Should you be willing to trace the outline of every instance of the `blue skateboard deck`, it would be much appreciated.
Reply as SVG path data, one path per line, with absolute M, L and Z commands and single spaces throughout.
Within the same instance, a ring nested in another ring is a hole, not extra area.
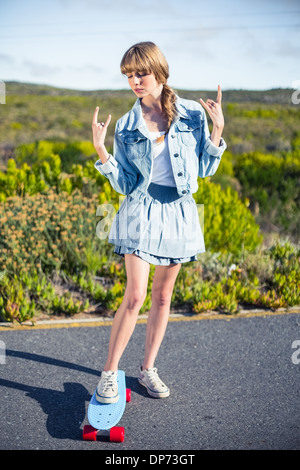
M 99 403 L 96 399 L 96 390 L 94 393 L 90 401 L 88 409 L 88 418 L 89 422 L 95 429 L 102 430 L 107 430 L 111 428 L 117 424 L 120 420 L 124 412 L 126 403 L 125 373 L 121 370 L 118 370 L 117 380 L 118 386 L 119 400 L 115 403 L 109 404 L 105 404 Z
M 124 428 L 120 427 L 116 427 L 116 425 L 120 420 L 124 412 L 126 404 L 126 401 L 130 401 L 130 390 L 126 391 L 125 372 L 121 370 L 117 370 L 117 378 L 119 399 L 116 403 L 106 404 L 101 403 L 96 400 L 96 389 L 94 392 L 88 407 L 88 419 L 90 426 L 88 425 L 84 426 L 83 435 L 84 440 L 96 440 L 97 432 L 100 431 L 109 431 L 110 439 L 117 442 L 122 442 L 124 438 Z

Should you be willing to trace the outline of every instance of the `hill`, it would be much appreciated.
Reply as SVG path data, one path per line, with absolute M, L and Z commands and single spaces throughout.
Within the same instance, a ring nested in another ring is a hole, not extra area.
M 11 81 L 6 82 L 6 95 L 37 95 L 60 96 L 79 96 L 100 97 L 130 98 L 133 96 L 131 90 L 96 90 L 86 91 L 55 87 L 47 85 L 26 83 Z M 249 102 L 264 103 L 270 103 L 287 105 L 291 104 L 291 97 L 294 90 L 278 88 L 279 89 L 261 90 L 223 90 L 223 99 L 224 103 L 229 102 L 236 102 L 245 103 Z M 198 96 L 208 97 L 215 93 L 215 90 L 185 90 L 173 88 L 177 93 L 184 98 L 191 99 L 198 99 Z
M 1 130 L 0 145 L 0 164 L 6 161 L 8 156 L 12 155 L 14 148 L 18 145 L 39 140 L 91 140 L 91 122 L 94 109 L 97 104 L 100 108 L 100 118 L 104 120 L 108 113 L 112 114 L 112 119 L 107 138 L 108 145 L 112 145 L 115 121 L 132 106 L 136 98 L 131 90 L 100 90 L 86 91 L 66 89 L 43 85 L 15 82 L 6 82 L 6 105 L 0 106 L 0 126 Z M 223 90 L 223 108 L 226 124 L 224 136 L 230 149 L 234 154 L 250 151 L 286 151 L 292 148 L 292 142 L 298 134 L 300 113 L 299 108 L 291 103 L 292 89 L 274 89 L 262 91 L 240 90 Z M 217 91 L 201 90 L 196 91 L 184 90 L 175 90 L 181 97 L 198 101 L 200 97 L 204 99 L 215 97 Z

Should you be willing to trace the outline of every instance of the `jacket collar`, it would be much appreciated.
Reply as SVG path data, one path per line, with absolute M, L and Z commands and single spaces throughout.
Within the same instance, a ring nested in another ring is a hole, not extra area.
M 191 116 L 186 112 L 186 108 L 183 103 L 183 101 L 180 97 L 176 95 L 177 99 L 175 103 L 176 108 L 177 110 L 178 116 L 176 119 L 177 121 L 179 117 L 182 117 L 184 119 L 191 119 Z
M 129 113 L 129 121 L 127 125 L 127 130 L 132 131 L 138 129 L 144 133 L 146 132 L 148 134 L 146 125 L 142 114 L 140 98 L 137 98 L 136 102 L 132 108 Z M 178 115 L 175 119 L 175 123 L 179 118 L 188 119 L 192 118 L 187 114 L 186 109 L 180 97 L 176 95 L 176 100 L 175 104 L 177 111 Z
M 140 98 L 137 98 L 136 102 L 132 108 L 129 112 L 129 121 L 127 125 L 127 130 L 131 131 L 133 130 L 140 129 L 144 129 L 145 126 L 146 128 L 145 122 L 143 118 L 141 107 Z

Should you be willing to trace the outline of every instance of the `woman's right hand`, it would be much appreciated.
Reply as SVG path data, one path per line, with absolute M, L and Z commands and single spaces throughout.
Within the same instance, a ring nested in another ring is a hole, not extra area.
M 102 146 L 103 149 L 108 126 L 111 120 L 111 115 L 109 115 L 105 123 L 101 122 L 102 123 L 98 123 L 98 115 L 99 107 L 97 106 L 94 113 L 93 118 L 92 124 L 93 138 L 93 144 L 97 152 Z

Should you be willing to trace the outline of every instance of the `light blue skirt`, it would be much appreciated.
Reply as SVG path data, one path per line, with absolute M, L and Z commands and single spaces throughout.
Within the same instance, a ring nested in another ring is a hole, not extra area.
M 183 196 L 178 195 L 176 187 L 163 186 L 151 182 L 146 194 L 142 200 L 138 200 L 129 195 L 124 199 L 112 223 L 108 238 L 108 242 L 115 245 L 114 253 L 122 256 L 133 253 L 149 263 L 157 265 L 165 265 L 181 263 L 192 261 L 197 261 L 197 254 L 205 251 L 204 239 L 200 224 L 197 206 L 191 192 Z

